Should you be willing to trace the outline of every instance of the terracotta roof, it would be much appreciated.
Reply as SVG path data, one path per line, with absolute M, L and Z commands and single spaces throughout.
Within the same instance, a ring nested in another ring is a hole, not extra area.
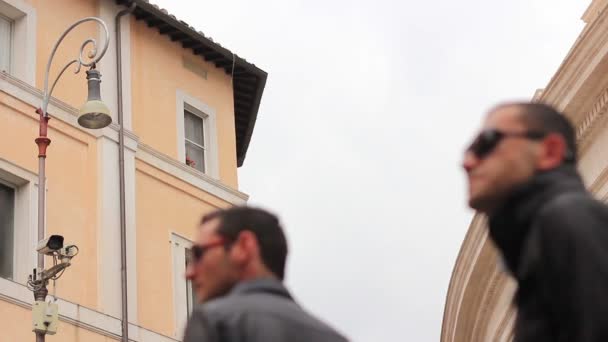
M 116 0 L 116 4 L 128 6 L 135 2 L 136 6 L 133 15 L 136 19 L 145 21 L 149 27 L 157 29 L 161 34 L 169 36 L 171 40 L 180 43 L 183 48 L 192 50 L 194 54 L 222 69 L 229 75 L 233 75 L 233 92 L 235 116 L 236 150 L 237 163 L 239 167 L 243 165 L 255 124 L 261 99 L 267 78 L 267 73 L 224 47 L 185 22 L 178 19 L 167 11 L 145 0 Z

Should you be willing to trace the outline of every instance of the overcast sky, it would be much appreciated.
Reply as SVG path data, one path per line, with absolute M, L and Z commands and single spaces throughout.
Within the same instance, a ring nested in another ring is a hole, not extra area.
M 461 152 L 478 127 L 484 111 L 499 101 L 531 98 L 537 88 L 545 87 L 583 28 L 582 15 L 591 0 L 553 0 L 323 1 L 315 0 L 237 1 L 151 0 L 232 51 L 266 71 L 269 75 L 245 164 L 239 171 L 240 189 L 250 195 L 250 203 L 278 212 L 287 230 L 291 248 L 287 283 L 303 305 L 357 342 L 396 341 L 439 341 L 446 293 L 454 263 L 473 213 L 466 207 L 465 179 L 460 168 Z

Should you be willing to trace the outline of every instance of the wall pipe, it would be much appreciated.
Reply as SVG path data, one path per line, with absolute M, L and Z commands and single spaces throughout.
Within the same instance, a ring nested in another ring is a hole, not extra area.
M 118 101 L 117 112 L 117 116 L 119 128 L 119 180 L 120 210 L 121 257 L 121 288 L 122 330 L 122 342 L 129 342 L 128 333 L 128 293 L 126 243 L 126 211 L 125 188 L 124 137 L 123 98 L 122 63 L 121 34 L 121 18 L 126 15 L 134 11 L 136 4 L 132 3 L 130 7 L 121 11 L 116 15 L 115 20 L 117 71 L 117 97 Z

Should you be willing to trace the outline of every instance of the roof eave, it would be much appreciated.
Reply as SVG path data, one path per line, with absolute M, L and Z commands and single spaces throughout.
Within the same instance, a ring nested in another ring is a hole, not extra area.
M 175 41 L 181 42 L 184 49 L 192 49 L 195 55 L 199 55 L 206 61 L 214 64 L 233 77 L 233 92 L 235 123 L 235 137 L 237 142 L 236 151 L 237 167 L 241 167 L 244 162 L 254 129 L 260 104 L 267 78 L 267 73 L 253 64 L 248 62 L 212 40 L 183 21 L 179 20 L 165 11 L 145 0 L 115 0 L 118 4 L 129 6 L 134 3 L 136 4 L 135 15 L 138 20 L 145 20 L 150 27 L 158 27 L 161 34 L 168 35 Z M 242 87 L 248 90 L 236 90 Z M 247 95 L 243 97 L 238 94 Z

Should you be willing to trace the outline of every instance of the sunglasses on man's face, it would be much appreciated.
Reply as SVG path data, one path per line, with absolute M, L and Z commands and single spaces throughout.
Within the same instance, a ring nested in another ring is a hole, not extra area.
M 501 140 L 508 137 L 517 137 L 535 140 L 542 140 L 546 135 L 545 133 L 536 131 L 516 132 L 506 132 L 493 129 L 482 130 L 467 149 L 467 151 L 473 153 L 477 158 L 481 159 L 487 156 L 497 147 Z
M 221 246 L 227 246 L 227 241 L 221 238 L 220 240 L 210 243 L 202 245 L 193 245 L 190 249 L 190 254 L 188 259 L 188 263 L 196 264 L 202 259 L 206 252 L 213 248 Z

